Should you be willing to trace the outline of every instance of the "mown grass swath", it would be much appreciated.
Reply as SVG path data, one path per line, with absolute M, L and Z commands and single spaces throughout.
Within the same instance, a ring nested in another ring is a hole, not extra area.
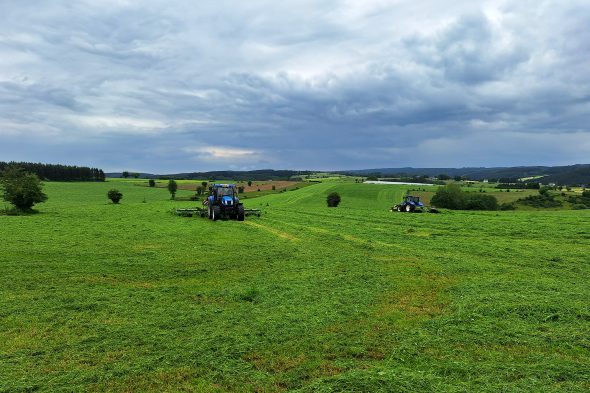
M 446 212 L 439 214 L 392 214 L 387 210 L 404 196 L 408 187 L 360 184 L 333 180 L 290 191 L 245 200 L 246 207 L 263 209 L 263 215 L 240 222 L 177 217 L 168 212 L 173 208 L 194 206 L 194 202 L 172 201 L 166 188 L 137 187 L 130 181 L 95 183 L 45 183 L 49 198 L 38 215 L 22 217 L 0 216 L 0 235 L 2 239 L 0 287 L 0 391 L 270 391 L 578 391 L 590 390 L 590 308 L 589 211 Z M 115 186 L 125 195 L 120 204 L 111 204 L 105 194 Z M 333 191 L 342 196 L 338 208 L 327 208 L 325 198 Z M 179 189 L 178 198 L 195 193 Z

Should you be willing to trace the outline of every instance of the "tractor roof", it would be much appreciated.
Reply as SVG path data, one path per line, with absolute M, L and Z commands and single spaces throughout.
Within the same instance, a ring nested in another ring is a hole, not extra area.
M 213 187 L 235 187 L 235 184 L 214 184 Z

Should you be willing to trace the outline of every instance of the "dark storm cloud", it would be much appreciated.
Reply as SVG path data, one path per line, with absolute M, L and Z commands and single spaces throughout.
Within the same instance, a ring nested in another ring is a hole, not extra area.
M 84 2 L 26 2 L 0 6 L 0 159 L 81 163 L 115 169 L 150 171 L 178 171 L 203 169 L 279 167 L 328 169 L 385 166 L 432 166 L 558 164 L 586 161 L 590 151 L 590 131 L 586 125 L 590 110 L 590 76 L 586 70 L 590 61 L 590 6 L 583 2 L 538 2 L 459 1 L 444 5 L 440 2 L 366 1 L 361 3 L 345 1 L 314 2 L 302 1 L 141 2 L 102 1 Z

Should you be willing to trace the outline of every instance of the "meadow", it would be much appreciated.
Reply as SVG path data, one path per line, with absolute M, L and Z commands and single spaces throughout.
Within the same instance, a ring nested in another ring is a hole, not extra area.
M 170 200 L 166 189 L 135 186 L 132 181 L 97 183 L 45 183 L 49 201 L 38 206 L 38 215 L 0 217 L 0 392 L 140 391 L 258 392 L 499 392 L 586 392 L 590 390 L 590 211 L 569 211 L 445 212 L 441 214 L 394 214 L 387 210 L 405 194 L 406 186 L 368 185 L 334 179 L 295 190 L 245 199 L 246 207 L 261 208 L 264 215 L 241 222 L 178 217 L 169 212 L 176 207 L 193 207 L 195 202 Z M 325 197 L 331 191 L 339 192 L 343 200 L 338 208 L 326 208 Z M 115 185 L 124 195 L 120 205 L 110 204 L 105 193 Z M 179 190 L 179 197 L 193 194 Z

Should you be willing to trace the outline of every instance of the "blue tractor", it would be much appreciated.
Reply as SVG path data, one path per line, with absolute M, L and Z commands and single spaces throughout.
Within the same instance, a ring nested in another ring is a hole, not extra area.
M 208 217 L 215 221 L 221 218 L 237 219 L 239 221 L 244 221 L 245 213 L 243 204 L 240 201 L 238 197 L 238 192 L 235 184 L 215 184 L 209 188 L 210 192 L 208 197 L 203 203 L 208 206 Z
M 406 195 L 401 203 L 394 205 L 391 209 L 391 211 L 404 212 L 408 212 L 410 213 L 415 212 L 419 212 L 440 213 L 437 209 L 433 207 L 429 207 L 420 201 L 420 197 L 416 196 Z

